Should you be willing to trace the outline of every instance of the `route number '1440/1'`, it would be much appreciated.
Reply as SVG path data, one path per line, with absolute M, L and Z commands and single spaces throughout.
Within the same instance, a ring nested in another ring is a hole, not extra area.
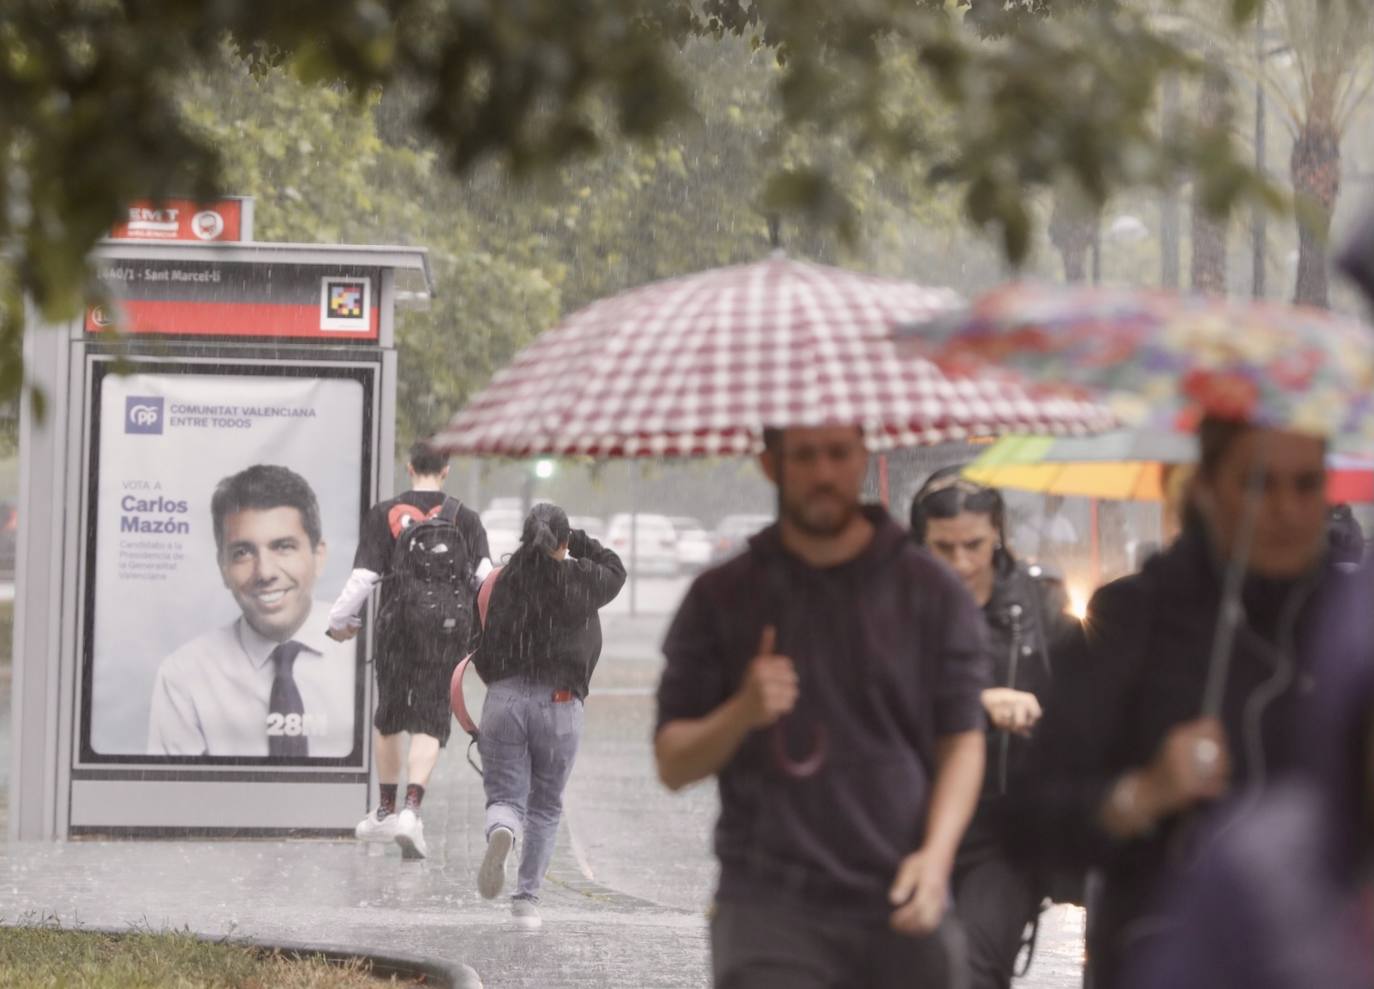
M 267 714 L 267 736 L 321 736 L 327 734 L 327 720 L 323 714 L 283 714 L 276 712 Z

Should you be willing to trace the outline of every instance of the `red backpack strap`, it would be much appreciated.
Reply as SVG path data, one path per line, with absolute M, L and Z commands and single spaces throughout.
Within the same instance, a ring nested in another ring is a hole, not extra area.
M 477 604 L 480 625 L 485 628 L 492 593 L 503 568 L 498 567 L 492 570 L 483 581 L 478 593 Z
M 462 728 L 475 739 L 478 732 L 478 727 L 468 710 L 465 701 L 462 684 L 464 676 L 471 662 L 472 657 L 470 653 L 457 665 L 452 676 L 450 684 L 450 706 L 453 713 Z
M 468 654 L 457 666 L 452 677 L 450 687 L 450 702 L 451 708 L 461 727 L 475 739 L 480 731 L 466 706 L 462 686 L 463 677 L 471 664 L 472 654 Z M 480 625 L 485 628 L 491 595 L 502 568 L 495 568 L 485 578 L 479 590 L 477 604 Z

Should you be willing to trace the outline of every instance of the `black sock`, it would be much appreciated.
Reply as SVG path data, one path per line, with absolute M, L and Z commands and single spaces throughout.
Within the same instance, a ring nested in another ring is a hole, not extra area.
M 389 815 L 394 813 L 398 788 L 398 784 L 389 784 L 381 783 L 379 787 L 380 798 L 377 810 L 377 819 L 380 820 Z
M 417 784 L 408 784 L 405 799 L 405 808 L 415 811 L 418 811 L 422 802 L 424 794 L 424 787 Z

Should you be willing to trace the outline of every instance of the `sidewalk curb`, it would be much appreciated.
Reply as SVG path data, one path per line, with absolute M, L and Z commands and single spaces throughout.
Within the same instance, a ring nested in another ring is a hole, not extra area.
M 383 979 L 393 976 L 424 979 L 426 983 L 445 989 L 483 989 L 483 983 L 475 970 L 466 964 L 410 955 L 351 950 L 334 945 L 323 945 L 228 935 L 214 936 L 192 931 L 169 929 L 163 933 L 188 933 L 201 942 L 247 948 L 261 954 L 277 952 L 294 960 L 322 957 L 333 964 L 361 959 L 369 963 L 374 976 Z M 117 938 L 144 932 L 140 927 L 118 928 L 74 926 L 63 929 L 71 932 L 104 935 Z M 32 926 L 0 924 L 0 930 Z

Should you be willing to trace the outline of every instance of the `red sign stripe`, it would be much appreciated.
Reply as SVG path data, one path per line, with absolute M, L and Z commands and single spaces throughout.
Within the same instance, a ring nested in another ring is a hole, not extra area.
M 122 321 L 117 328 L 123 332 L 135 335 L 169 335 L 247 337 L 325 338 L 341 342 L 360 340 L 376 340 L 378 336 L 378 316 L 376 306 L 372 306 L 364 331 L 321 329 L 321 311 L 319 305 L 184 301 L 125 300 L 118 307 Z M 99 333 L 117 329 L 112 325 L 102 325 L 96 321 L 94 310 L 88 310 L 85 323 L 87 333 Z

